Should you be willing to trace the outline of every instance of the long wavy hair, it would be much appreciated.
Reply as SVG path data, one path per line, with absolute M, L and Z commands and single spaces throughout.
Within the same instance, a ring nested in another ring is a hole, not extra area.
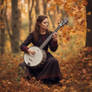
M 38 24 L 42 24 L 41 23 L 45 18 L 49 18 L 48 17 L 44 15 L 40 15 L 40 17 L 39 15 L 36 21 L 35 28 L 33 34 L 35 41 L 38 41 L 40 33 L 40 25 Z M 46 33 L 48 33 L 48 30 L 46 30 Z

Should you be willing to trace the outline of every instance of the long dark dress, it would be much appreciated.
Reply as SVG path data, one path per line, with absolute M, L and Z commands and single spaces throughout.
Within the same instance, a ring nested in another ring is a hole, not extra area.
M 58 47 L 57 41 L 54 41 L 52 38 L 50 41 L 43 49 L 46 51 L 47 55 L 46 61 L 44 65 L 43 66 L 36 69 L 32 69 L 32 68 L 27 66 L 27 68 L 31 74 L 32 73 L 38 80 L 50 79 L 54 80 L 55 79 L 59 80 L 57 81 L 61 80 L 61 75 L 58 62 L 48 51 L 48 48 L 52 49 L 50 50 L 54 52 L 54 50 L 55 52 Z M 33 33 L 30 33 L 26 40 L 25 39 L 24 43 L 22 43 L 21 47 L 20 45 L 21 50 L 27 53 L 28 51 L 28 47 L 27 46 L 31 43 L 34 45 L 39 47 L 46 39 L 48 36 L 49 35 L 52 33 L 50 32 L 49 34 L 43 35 L 39 35 L 39 40 L 36 42 L 33 37 Z

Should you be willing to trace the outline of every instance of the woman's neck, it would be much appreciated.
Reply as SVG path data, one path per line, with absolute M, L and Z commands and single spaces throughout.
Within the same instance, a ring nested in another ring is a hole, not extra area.
M 46 34 L 46 30 L 40 29 L 40 33 L 41 35 L 45 35 Z

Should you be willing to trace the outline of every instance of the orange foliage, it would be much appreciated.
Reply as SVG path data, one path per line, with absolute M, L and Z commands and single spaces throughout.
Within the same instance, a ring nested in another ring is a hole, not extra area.
M 91 62 L 92 60 L 92 56 L 87 56 L 86 60 L 83 55 L 84 55 L 84 52 L 91 52 L 92 50 L 92 49 L 88 48 L 80 53 L 78 54 L 77 58 L 78 59 L 74 58 L 74 50 L 76 51 L 80 50 L 80 45 L 82 44 L 81 48 L 82 47 L 85 45 L 80 42 L 83 41 L 85 42 L 85 38 L 83 38 L 86 30 L 86 21 L 85 6 L 87 5 L 87 1 L 85 0 L 55 0 L 51 3 L 52 0 L 47 0 L 48 5 L 50 3 L 50 6 L 47 10 L 50 11 L 55 11 L 56 9 L 56 5 L 58 5 L 61 10 L 65 10 L 63 11 L 67 13 L 64 16 L 60 11 L 60 14 L 59 15 L 56 11 L 55 13 L 57 13 L 57 16 L 55 16 L 56 20 L 55 22 L 60 20 L 60 19 L 58 20 L 57 17 L 61 17 L 62 18 L 67 15 L 68 15 L 69 23 L 65 26 L 60 29 L 59 38 L 59 43 L 61 47 L 60 46 L 59 52 L 54 55 L 58 60 L 59 62 L 61 71 L 65 80 L 61 81 L 63 85 L 62 88 L 57 86 L 58 85 L 54 85 L 50 87 L 49 87 L 46 85 L 45 85 L 39 81 L 38 81 L 33 77 L 29 82 L 23 78 L 23 75 L 19 76 L 18 75 L 17 73 L 19 72 L 18 67 L 19 63 L 23 61 L 23 57 L 20 56 L 23 54 L 17 55 L 11 55 L 11 54 L 0 56 L 1 61 L 0 62 L 0 89 L 4 90 L 1 92 L 5 92 L 9 91 L 13 92 L 17 91 L 22 92 L 65 92 L 67 89 L 67 92 L 69 91 L 74 92 L 76 91 L 80 92 L 82 88 L 83 90 L 82 86 L 84 87 L 85 83 L 87 84 L 89 80 L 89 84 L 91 84 L 86 86 L 88 87 L 83 88 L 86 90 L 92 86 L 92 83 L 90 82 L 92 74 L 90 67 L 91 66 L 92 66 Z M 24 40 L 24 36 L 21 37 L 21 40 Z M 88 15 L 92 14 L 89 11 Z M 72 58 L 69 58 L 71 54 Z M 75 88 L 78 86 L 78 89 Z M 90 31 L 89 28 L 88 31 Z M 0 8 L 2 7 L 1 5 Z M 24 32 L 23 34 L 25 34 Z M 61 54 L 62 52 L 62 56 Z
M 64 4 L 64 0 L 55 0 L 53 1 L 57 4 L 55 5 L 60 5 Z
M 59 61 L 61 71 L 63 76 L 63 80 L 59 81 L 63 84 L 61 85 L 63 86 L 53 85 L 48 84 L 50 85 L 43 84 L 41 81 L 37 81 L 33 76 L 28 82 L 23 76 L 26 74 L 21 72 L 23 72 L 23 70 L 19 71 L 19 66 L 18 68 L 19 62 L 20 64 L 23 60 L 23 58 L 19 55 L 8 54 L 0 55 L 1 60 L 0 63 L 0 89 L 2 89 L 2 92 L 8 92 L 6 91 L 14 92 L 18 92 L 16 91 L 21 92 L 66 92 L 64 91 L 69 89 L 72 92 L 73 89 L 73 91 L 73 92 L 76 91 L 80 91 L 82 89 L 87 90 L 89 88 L 91 90 L 92 83 L 91 82 L 91 78 L 92 74 L 91 69 L 92 65 L 91 61 L 92 63 L 92 48 L 85 48 L 81 50 L 76 59 L 74 58 L 73 58 L 67 62 L 64 62 L 66 61 L 60 59 L 60 58 L 56 56 Z M 87 55 L 86 57 L 86 52 L 87 53 L 90 53 L 88 54 Z M 71 87 L 73 88 L 72 90 Z M 77 89 L 75 88 L 78 87 Z M 85 85 L 86 83 L 86 87 Z

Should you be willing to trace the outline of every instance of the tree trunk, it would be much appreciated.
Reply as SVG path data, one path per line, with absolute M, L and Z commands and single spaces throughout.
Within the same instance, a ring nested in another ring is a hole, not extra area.
M 14 53 L 18 53 L 19 51 L 19 42 L 20 38 L 19 40 L 20 32 L 20 23 L 21 25 L 20 18 L 20 14 L 21 16 L 20 11 L 18 8 L 18 0 L 13 0 L 11 1 L 12 3 L 12 23 L 11 21 L 12 25 L 12 33 L 11 42 L 12 52 Z
M 5 10 L 5 6 L 2 8 L 0 8 L 0 54 L 4 54 L 5 52 L 4 48 L 5 46 L 5 27 L 4 16 Z M 4 4 L 4 0 L 0 0 L 0 6 L 3 6 Z
M 60 10 L 58 4 L 56 7 L 58 13 L 60 13 Z
M 40 15 L 39 4 L 39 0 L 36 0 L 35 2 L 36 4 L 35 6 L 36 18 L 38 18 L 36 17 Z
M 43 9 L 43 12 L 45 16 L 47 13 L 47 0 L 42 0 L 43 6 L 44 11 Z
M 5 48 L 4 50 L 5 44 L 5 28 L 0 28 L 0 54 L 4 54 L 5 52 Z
M 87 28 L 91 30 L 90 32 L 87 32 L 86 41 L 86 46 L 91 47 L 92 47 L 92 0 L 88 0 L 88 4 L 86 10 L 87 8 L 87 13 L 90 12 L 91 12 L 91 15 L 87 15 Z
M 28 5 L 29 17 L 29 32 L 33 31 L 32 30 L 32 15 L 31 15 L 34 4 L 34 0 L 32 0 L 32 4 L 30 8 L 30 0 L 28 0 Z
M 50 18 L 53 28 L 55 28 L 55 24 L 53 23 L 55 23 L 54 18 L 54 16 L 50 14 L 50 11 L 48 11 L 48 14 Z

